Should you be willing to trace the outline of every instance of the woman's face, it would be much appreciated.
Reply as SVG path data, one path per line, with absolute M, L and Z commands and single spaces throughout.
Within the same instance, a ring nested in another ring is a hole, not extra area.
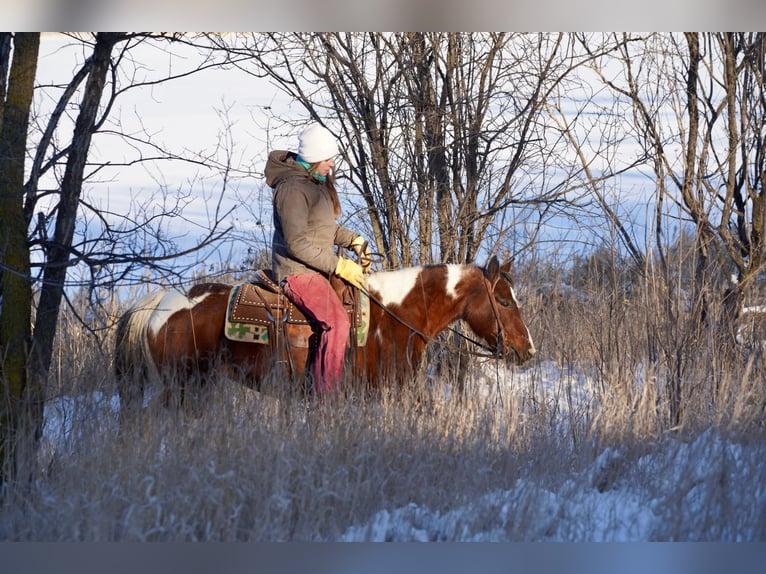
M 320 176 L 327 176 L 331 172 L 334 167 L 334 158 L 329 158 L 329 159 L 319 162 L 315 170 L 315 173 Z

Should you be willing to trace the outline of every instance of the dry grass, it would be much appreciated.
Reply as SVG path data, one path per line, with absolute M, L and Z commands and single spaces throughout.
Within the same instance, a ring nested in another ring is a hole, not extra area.
M 42 467 L 34 463 L 34 482 L 26 488 L 6 488 L 0 507 L 0 539 L 26 541 L 251 541 L 334 540 L 352 525 L 365 524 L 378 510 L 399 508 L 413 502 L 444 513 L 491 491 L 508 489 L 521 478 L 540 485 L 560 485 L 576 476 L 601 492 L 629 479 L 667 503 L 668 520 L 660 539 L 711 539 L 746 526 L 756 539 L 766 532 L 763 516 L 742 517 L 741 508 L 731 503 L 732 492 L 743 492 L 762 481 L 761 473 L 741 484 L 730 477 L 707 490 L 709 509 L 696 527 L 684 501 L 700 484 L 680 477 L 672 491 L 656 477 L 634 465 L 661 445 L 689 442 L 713 427 L 738 444 L 763 442 L 766 373 L 758 346 L 723 356 L 714 326 L 695 330 L 681 300 L 653 284 L 640 285 L 627 297 L 595 283 L 576 293 L 531 276 L 519 290 L 540 357 L 524 369 L 524 387 L 470 376 L 466 397 L 449 396 L 443 383 L 421 380 L 410 391 L 386 393 L 372 400 L 359 397 L 308 406 L 300 397 L 271 398 L 224 380 L 204 396 L 204 414 L 199 418 L 151 407 L 138 424 L 121 430 L 103 418 L 103 404 L 79 413 L 77 438 Z M 50 396 L 86 395 L 98 389 L 106 401 L 114 392 L 108 355 L 99 349 L 95 339 L 66 327 L 54 366 Z M 514 520 L 504 526 L 508 540 L 528 540 L 536 503 L 523 497 L 516 501 Z M 560 373 L 552 394 L 543 392 L 543 364 L 554 364 Z M 674 384 L 680 386 L 680 421 L 672 421 L 670 399 Z M 586 379 L 595 389 L 592 402 L 584 405 L 575 398 Z M 667 458 L 668 473 L 676 473 L 673 456 Z M 477 517 L 493 528 L 497 517 Z
M 492 489 L 508 487 L 523 470 L 516 438 L 491 417 L 484 417 L 480 403 L 458 405 L 440 400 L 427 412 L 389 395 L 375 401 L 340 401 L 307 407 L 301 399 L 272 399 L 228 382 L 209 394 L 205 414 L 199 419 L 158 409 L 129 431 L 88 434 L 71 455 L 57 457 L 41 476 L 41 489 L 5 502 L 3 537 L 18 540 L 298 540 L 335 539 L 351 524 L 363 522 L 380 509 L 402 506 L 414 499 L 435 509 L 446 508 Z

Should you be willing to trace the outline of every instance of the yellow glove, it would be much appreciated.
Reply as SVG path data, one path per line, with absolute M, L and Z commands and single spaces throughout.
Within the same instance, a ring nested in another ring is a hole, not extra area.
M 353 261 L 339 257 L 339 259 L 334 273 L 349 283 L 361 289 L 366 289 L 366 281 L 362 267 Z
M 360 235 L 353 240 L 351 244 L 351 249 L 359 256 L 361 265 L 365 273 L 370 272 L 371 262 L 371 253 L 368 242 Z

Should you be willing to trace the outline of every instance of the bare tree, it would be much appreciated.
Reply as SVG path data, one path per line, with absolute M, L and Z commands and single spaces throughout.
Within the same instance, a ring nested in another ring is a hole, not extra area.
M 28 375 L 28 356 L 31 344 L 31 293 L 27 280 L 30 265 L 29 254 L 26 248 L 26 231 L 22 214 L 23 181 L 28 119 L 32 102 L 34 80 L 40 39 L 38 33 L 19 33 L 11 38 L 11 34 L 3 32 L 0 36 L 0 84 L 3 97 L 0 118 L 0 238 L 0 250 L 2 265 L 2 282 L 0 308 L 0 374 L 3 383 L 0 398 L 0 483 L 15 473 L 17 436 L 27 436 L 29 428 L 40 419 L 42 391 L 41 382 Z M 11 42 L 13 46 L 13 58 L 6 89 L 6 74 Z
M 766 33 L 724 33 L 705 36 L 706 50 L 706 67 L 711 70 L 719 59 L 723 62 L 722 73 L 710 76 L 720 77 L 723 93 L 719 95 L 711 88 L 710 80 L 700 81 L 699 94 L 706 112 L 703 117 L 705 125 L 720 124 L 726 138 L 713 137 L 712 133 L 705 134 L 703 145 L 710 148 L 710 155 L 699 183 L 703 187 L 706 197 L 714 198 L 718 220 L 713 219 L 709 224 L 717 223 L 710 233 L 718 248 L 716 252 L 719 264 L 724 270 L 733 267 L 733 281 L 727 290 L 724 302 L 729 322 L 736 320 L 741 312 L 745 298 L 763 272 L 766 261 L 766 245 L 764 241 L 766 230 L 766 211 L 764 186 L 766 175 L 766 151 L 764 141 L 766 129 Z M 696 37 L 689 38 L 689 53 L 694 54 Z M 700 207 L 691 201 L 695 210 Z
M 630 122 L 626 122 L 624 104 L 618 99 L 605 98 L 602 90 L 593 88 L 598 83 L 589 71 L 594 70 L 603 78 L 601 62 L 613 49 L 613 45 L 588 36 L 580 36 L 579 41 L 584 48 L 575 52 L 578 64 L 565 85 L 550 93 L 546 100 L 546 109 L 551 120 L 568 144 L 567 156 L 574 160 L 568 166 L 573 171 L 565 209 L 582 214 L 593 214 L 586 221 L 605 222 L 597 228 L 590 227 L 588 235 L 597 241 L 600 229 L 607 233 L 614 232 L 615 240 L 627 254 L 638 272 L 643 271 L 645 263 L 645 246 L 639 243 L 635 234 L 638 227 L 630 217 L 625 195 L 619 188 L 621 176 L 634 171 L 646 162 L 649 155 L 644 151 L 637 154 L 628 152 L 625 148 L 633 141 Z M 597 251 L 604 247 L 596 244 Z
M 678 279 L 668 265 L 667 252 L 676 242 L 666 232 L 673 225 L 687 226 L 694 232 L 694 267 L 691 295 L 691 326 L 685 331 L 679 327 L 688 308 L 682 301 L 675 305 L 668 297 L 667 311 L 677 329 L 676 340 L 696 344 L 702 325 L 720 326 L 720 331 L 727 334 L 718 344 L 732 344 L 737 319 L 748 293 L 764 272 L 763 230 L 766 219 L 763 204 L 764 151 L 763 140 L 766 99 L 764 92 L 764 34 L 686 34 L 654 34 L 644 37 L 620 33 L 596 39 L 579 36 L 584 49 L 592 53 L 600 50 L 602 55 L 593 61 L 592 69 L 619 100 L 629 107 L 631 141 L 638 145 L 653 175 L 655 207 L 654 227 L 658 257 L 667 285 Z M 671 389 L 671 417 L 679 421 L 682 369 L 678 365 Z M 709 308 L 723 308 L 721 316 L 709 317 Z
M 39 39 L 38 35 L 16 34 L 13 63 L 4 104 L 0 180 L 2 187 L 2 293 L 3 397 L 3 424 L 1 444 L 12 444 L 13 421 L 23 415 L 32 436 L 41 432 L 44 393 L 62 301 L 68 302 L 69 288 L 85 289 L 97 304 L 99 294 L 132 282 L 140 282 L 150 272 L 171 280 L 185 273 L 177 258 L 213 245 L 228 233 L 220 200 L 209 206 L 210 224 L 193 246 L 181 248 L 167 231 L 167 221 L 182 216 L 189 192 L 160 190 L 159 202 L 132 206 L 127 212 L 113 213 L 90 201 L 84 189 L 98 183 L 98 176 L 125 160 L 113 158 L 93 161 L 93 140 L 99 136 L 118 137 L 128 142 L 135 155 L 127 163 L 183 161 L 220 172 L 224 193 L 232 167 L 208 156 L 172 153 L 155 143 L 146 130 L 126 134 L 110 117 L 120 96 L 131 90 L 142 89 L 225 63 L 212 59 L 210 51 L 199 53 L 192 37 L 170 34 L 102 33 L 68 36 L 89 55 L 81 63 L 66 86 L 38 85 L 54 103 L 49 111 L 34 109 L 29 114 Z M 190 47 L 196 56 L 185 70 L 147 77 L 142 63 L 133 56 L 138 47 L 168 45 L 173 42 Z M 9 34 L 0 36 L 0 69 L 7 69 Z M 76 268 L 87 270 L 88 280 L 78 285 L 70 273 Z M 14 405 L 25 386 L 30 389 L 23 412 Z M 23 182 L 25 157 L 31 158 L 27 182 Z M 33 309 L 33 292 L 40 295 Z
M 564 35 L 425 33 L 326 33 L 223 36 L 213 39 L 222 50 L 237 57 L 251 55 L 251 62 L 237 64 L 250 74 L 269 78 L 289 98 L 305 109 L 305 117 L 280 118 L 296 130 L 307 118 L 324 123 L 346 142 L 347 183 L 364 199 L 358 210 L 369 218 L 371 236 L 393 267 L 418 263 L 473 260 L 482 248 L 491 250 L 507 244 L 522 229 L 513 227 L 512 208 L 550 203 L 561 197 L 566 186 L 539 176 L 553 159 L 542 118 L 544 98 L 571 71 L 572 61 L 564 48 Z M 519 237 L 522 247 L 529 238 Z M 356 207 L 353 196 L 346 198 Z
M 688 33 L 680 37 L 673 35 L 652 35 L 644 40 L 626 35 L 612 37 L 612 44 L 622 67 L 622 81 L 600 74 L 604 82 L 633 105 L 633 123 L 653 167 L 656 183 L 656 233 L 660 250 L 668 246 L 662 239 L 667 217 L 666 204 L 681 208 L 696 232 L 698 261 L 697 268 L 698 312 L 701 320 L 705 319 L 704 289 L 710 286 L 710 272 L 717 276 L 730 320 L 736 317 L 748 289 L 763 270 L 764 262 L 763 225 L 764 219 L 762 179 L 764 166 L 763 135 L 766 102 L 763 81 L 765 59 L 763 34 L 710 34 Z M 723 286 L 732 276 L 735 281 Z

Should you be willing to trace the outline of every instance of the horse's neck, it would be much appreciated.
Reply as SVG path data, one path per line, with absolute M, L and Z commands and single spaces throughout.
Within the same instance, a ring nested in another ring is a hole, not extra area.
M 443 289 L 435 290 L 427 303 L 428 307 L 427 315 L 432 321 L 431 327 L 433 336 L 437 335 L 451 324 L 465 315 L 466 303 L 464 296 L 458 295 L 458 283 L 464 290 L 464 284 L 471 272 L 471 267 L 464 265 L 451 264 L 446 265 L 447 277 Z M 438 317 L 438 322 L 433 321 Z
M 381 289 L 383 305 L 390 306 L 423 305 L 422 324 L 412 326 L 430 337 L 437 335 L 453 322 L 463 316 L 465 311 L 465 303 L 457 294 L 457 284 L 466 279 L 470 270 L 460 264 L 419 268 L 413 268 L 379 276 L 374 283 Z

